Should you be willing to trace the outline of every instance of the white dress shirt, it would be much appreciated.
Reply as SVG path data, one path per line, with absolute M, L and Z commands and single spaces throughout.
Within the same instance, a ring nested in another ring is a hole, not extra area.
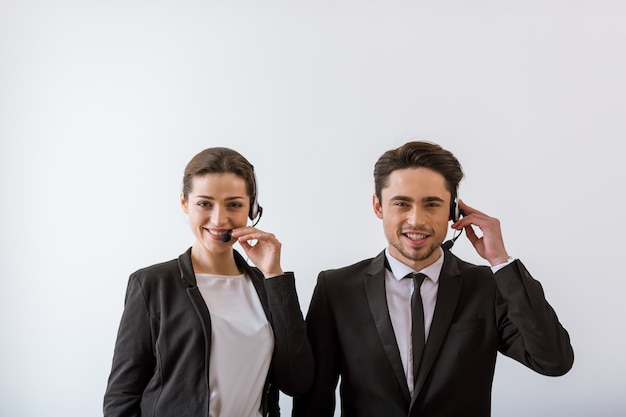
M 251 279 L 244 274 L 236 276 L 224 276 L 208 274 L 196 274 L 197 284 L 211 314 L 211 342 L 209 372 L 210 397 L 209 402 L 209 417 L 260 417 L 261 400 L 265 381 L 267 377 L 274 345 L 273 333 Z
M 411 297 L 414 290 L 413 278 L 404 279 L 408 274 L 418 272 L 426 275 L 420 289 L 424 313 L 425 342 L 427 342 L 429 333 L 433 318 L 436 305 L 440 275 L 444 260 L 443 251 L 440 247 L 440 256 L 434 263 L 419 271 L 415 271 L 410 267 L 391 256 L 387 247 L 385 254 L 390 269 L 385 270 L 385 287 L 388 309 L 409 389 L 412 396 L 414 386 L 413 375 L 413 359 L 411 337 Z M 512 262 L 514 258 L 509 258 L 508 262 L 492 267 L 493 273 Z

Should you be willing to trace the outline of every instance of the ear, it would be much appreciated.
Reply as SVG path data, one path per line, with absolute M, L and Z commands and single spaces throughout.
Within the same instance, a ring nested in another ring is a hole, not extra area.
M 185 199 L 184 196 L 184 194 L 181 190 L 180 197 L 180 203 L 183 210 L 186 214 L 189 214 L 189 210 L 188 203 Z
M 375 193 L 372 198 L 373 208 L 376 215 L 379 219 L 382 219 L 383 217 L 382 207 L 380 202 Z

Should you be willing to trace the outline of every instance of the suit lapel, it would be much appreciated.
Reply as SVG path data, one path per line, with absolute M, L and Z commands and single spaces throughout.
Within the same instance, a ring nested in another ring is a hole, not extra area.
M 412 407 L 424 384 L 445 339 L 453 317 L 460 292 L 462 283 L 459 274 L 458 266 L 452 257 L 448 255 L 448 251 L 444 251 L 445 258 L 439 281 L 439 285 L 435 310 L 427 342 L 422 359 L 411 402 Z
M 410 396 L 402 363 L 390 317 L 386 298 L 385 285 L 385 256 L 383 251 L 372 262 L 370 267 L 367 272 L 368 275 L 365 280 L 364 285 L 371 313 L 382 344 L 393 371 L 405 395 L 407 402 L 410 400 Z

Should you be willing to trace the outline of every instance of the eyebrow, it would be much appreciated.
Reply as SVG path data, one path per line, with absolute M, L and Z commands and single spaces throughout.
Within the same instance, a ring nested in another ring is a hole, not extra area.
M 211 200 L 215 200 L 215 197 L 204 195 L 198 195 L 193 197 L 198 198 L 199 198 Z M 232 197 L 228 197 L 224 200 L 229 201 L 241 199 L 245 199 L 247 197 L 238 196 L 234 196 Z
M 436 196 L 428 196 L 423 198 L 419 200 L 424 203 L 436 201 L 437 202 L 445 202 L 445 200 L 440 197 Z M 411 202 L 415 201 L 415 199 L 409 196 L 397 195 L 398 196 L 391 197 L 390 200 L 395 201 L 400 201 Z

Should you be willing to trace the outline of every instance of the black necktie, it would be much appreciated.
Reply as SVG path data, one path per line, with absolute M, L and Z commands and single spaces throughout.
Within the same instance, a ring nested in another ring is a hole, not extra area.
M 417 376 L 425 344 L 424 314 L 422 300 L 420 292 L 420 288 L 426 276 L 426 275 L 419 273 L 412 274 L 408 274 L 412 277 L 414 284 L 414 288 L 411 300 L 412 326 L 411 332 L 412 338 L 413 362 L 413 366 L 414 384 L 417 380 Z

